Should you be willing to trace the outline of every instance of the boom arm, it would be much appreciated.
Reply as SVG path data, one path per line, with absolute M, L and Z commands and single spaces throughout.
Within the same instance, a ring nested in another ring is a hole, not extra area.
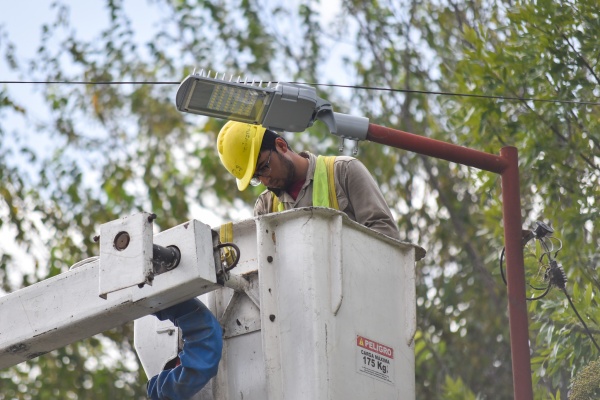
M 154 236 L 154 243 L 164 247 L 176 246 L 181 255 L 179 266 L 154 277 L 142 272 L 142 282 L 131 281 L 125 270 L 136 270 L 145 271 L 147 262 L 152 262 L 152 250 L 148 253 L 147 242 L 141 237 L 147 234 L 148 227 L 140 227 L 140 221 L 146 220 L 150 214 L 143 213 L 139 219 L 135 216 L 111 222 L 108 230 L 101 230 L 101 248 L 100 257 L 90 258 L 74 265 L 69 271 L 12 293 L 0 298 L 0 370 L 26 361 L 68 344 L 91 336 L 221 287 L 216 281 L 216 270 L 218 251 L 214 249 L 217 238 L 209 226 L 193 220 L 160 233 Z M 144 233 L 127 235 L 133 254 L 129 254 L 115 241 L 113 246 L 104 244 L 113 242 L 113 237 L 103 237 L 117 225 L 116 235 L 135 232 Z M 137 245 L 144 241 L 146 249 Z M 150 249 L 152 249 L 152 236 L 150 236 Z M 118 252 L 126 256 L 118 258 Z

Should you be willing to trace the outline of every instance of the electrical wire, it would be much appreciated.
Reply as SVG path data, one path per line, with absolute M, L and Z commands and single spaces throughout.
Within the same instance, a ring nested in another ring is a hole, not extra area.
M 174 81 L 0 81 L 0 84 L 60 84 L 83 85 L 120 85 L 131 84 L 135 85 L 139 84 L 156 85 L 178 85 L 182 82 Z
M 581 323 L 587 335 L 591 340 L 600 353 L 600 347 L 594 338 L 591 332 L 576 308 L 565 287 L 563 286 L 561 289 L 568 301 L 570 306 L 573 310 Z M 552 286 L 554 286 L 550 282 L 542 295 L 536 297 L 530 298 L 526 298 L 526 300 L 538 300 L 546 296 L 549 292 Z M 507 283 L 503 269 L 502 265 L 504 254 L 504 247 L 501 253 L 501 269 L 500 267 L 502 277 L 506 285 Z M 534 288 L 534 289 L 541 290 L 541 289 Z M 533 288 L 530 284 L 529 286 Z
M 573 100 L 549 99 L 529 97 L 507 96 L 478 94 L 441 91 L 416 90 L 354 85 L 328 84 L 322 83 L 292 82 L 286 82 L 293 84 L 302 84 L 312 86 L 319 86 L 345 88 L 375 91 L 383 91 L 401 93 L 449 96 L 511 101 L 526 102 L 541 102 L 559 104 L 586 105 L 599 106 L 600 102 Z M 0 81 L 0 84 L 60 84 L 83 85 L 178 85 L 182 83 L 178 81 L 23 81 L 11 80 L 9 81 Z M 280 82 L 273 81 L 271 83 L 275 84 Z
M 566 290 L 566 288 L 561 289 L 567 298 L 570 305 L 576 314 L 583 326 L 587 334 L 592 341 L 599 352 L 600 352 L 600 347 L 597 343 L 593 337 L 593 336 L 586 324 L 578 312 L 576 308 Z
M 557 287 L 563 292 L 567 299 L 571 308 L 572 308 L 582 325 L 587 335 L 600 353 L 600 347 L 594 338 L 587 325 L 579 313 L 574 304 L 566 289 L 566 283 L 567 279 L 563 269 L 552 257 L 552 253 L 554 250 L 554 244 L 551 249 L 545 241 L 546 236 L 530 235 L 524 237 L 523 246 L 525 246 L 533 237 L 540 242 L 545 251 L 540 257 L 538 262 L 542 262 L 545 255 L 548 259 L 549 265 L 546 270 L 546 278 L 550 281 L 543 294 L 534 298 L 525 298 L 528 300 L 537 300 L 542 298 L 547 295 L 551 287 Z M 503 281 L 507 286 L 507 281 L 505 275 L 503 266 L 504 260 L 505 248 L 503 248 L 500 255 L 500 270 Z M 561 239 L 553 238 L 559 241 L 560 245 L 558 249 L 553 253 L 555 258 L 562 247 L 562 243 Z M 543 290 L 540 288 L 536 288 L 528 283 L 531 288 L 537 290 Z M 547 237 L 550 240 L 554 237 Z
M 447 96 L 466 97 L 502 100 L 526 102 L 528 101 L 535 102 L 559 103 L 581 105 L 600 105 L 600 102 L 569 100 L 553 99 L 531 98 L 512 96 L 487 95 L 481 94 L 459 93 L 453 92 L 400 89 L 351 85 L 328 84 L 314 83 L 303 83 L 307 85 L 359 89 L 368 90 L 396 92 L 418 94 L 426 94 Z
M 506 286 L 508 285 L 506 277 L 504 271 L 503 264 L 505 251 L 504 247 L 501 252 L 500 259 L 500 270 L 502 278 Z M 545 289 L 544 293 L 538 296 L 534 297 L 526 297 L 526 300 L 532 301 L 541 299 L 542 298 L 546 296 L 549 292 L 551 288 L 551 284 L 549 283 Z M 544 288 L 537 288 L 528 283 L 527 284 L 528 286 L 535 290 L 544 290 Z

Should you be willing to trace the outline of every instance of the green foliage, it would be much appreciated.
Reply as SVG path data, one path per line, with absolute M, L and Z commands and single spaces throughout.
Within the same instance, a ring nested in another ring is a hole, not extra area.
M 573 291 L 575 304 L 590 322 L 598 320 L 593 311 L 596 307 L 593 293 L 596 277 L 593 271 L 599 238 L 597 233 L 598 207 L 596 201 L 599 173 L 596 117 L 597 107 L 582 105 L 533 101 L 511 102 L 484 102 L 480 100 L 466 100 L 458 104 L 447 104 L 453 115 L 450 126 L 463 132 L 462 136 L 473 145 L 481 146 L 493 143 L 514 145 L 518 148 L 521 162 L 522 201 L 527 222 L 545 218 L 552 223 L 564 245 L 557 258 L 563 261 L 569 278 L 568 291 Z M 547 1 L 544 7 L 525 2 L 512 7 L 505 20 L 494 29 L 475 28 L 469 34 L 465 57 L 447 72 L 457 78 L 452 90 L 529 98 L 595 101 L 594 88 L 598 82 L 596 73 L 587 60 L 597 52 L 597 22 L 588 18 L 600 10 L 583 2 L 558 3 Z M 562 294 L 554 290 L 547 298 L 530 304 L 532 338 L 535 354 L 532 360 L 535 389 L 547 388 L 552 392 L 559 390 L 566 399 L 569 380 L 576 370 L 597 354 Z M 587 295 L 579 294 L 581 287 Z
M 591 362 L 579 371 L 573 380 L 569 399 L 574 400 L 588 400 L 598 398 L 600 395 L 600 360 L 596 360 Z
M 195 66 L 267 80 L 322 82 L 403 89 L 411 92 L 353 90 L 350 94 L 318 86 L 320 96 L 330 99 L 337 110 L 369 117 L 371 122 L 496 154 L 505 145 L 518 147 L 524 229 L 538 219 L 551 223 L 564 246 L 556 256 L 568 274 L 567 291 L 595 335 L 600 318 L 596 296 L 600 283 L 596 271 L 599 259 L 600 139 L 597 99 L 600 8 L 595 2 L 580 0 L 438 2 L 343 1 L 338 15 L 325 15 L 324 2 L 302 1 L 295 5 L 251 0 L 202 1 L 154 0 L 148 6 L 160 8 L 161 18 L 147 40 L 139 41 L 123 2 L 105 1 L 106 25 L 93 39 L 83 39 L 76 34 L 68 6 L 57 0 L 50 10 L 53 20 L 41 28 L 38 51 L 33 60 L 21 60 L 6 31 L 0 29 L 0 54 L 13 72 L 39 80 L 134 81 L 171 81 L 183 79 Z M 249 214 L 258 189 L 240 193 L 219 161 L 213 144 L 223 121 L 181 114 L 173 106 L 175 87 L 166 85 L 96 85 L 47 85 L 35 87 L 47 110 L 44 118 L 13 99 L 11 85 L 0 89 L 0 230 L 15 239 L 13 244 L 0 243 L 0 278 L 3 292 L 9 292 L 66 271 L 72 264 L 99 252 L 93 240 L 100 224 L 140 210 L 156 212 L 160 230 L 198 216 L 198 206 L 208 208 L 225 221 Z M 395 215 L 404 238 L 427 248 L 428 256 L 417 265 L 418 330 L 415 341 L 417 399 L 451 398 L 510 399 L 513 395 L 506 291 L 497 265 L 503 243 L 501 187 L 496 175 L 374 144 L 360 144 L 359 156 L 374 174 Z M 145 380 L 131 346 L 131 323 L 0 373 L 0 398 L 144 398 Z M 532 374 L 536 399 L 566 399 L 573 376 L 590 376 L 599 356 L 562 293 L 553 289 L 543 300 L 529 303 Z M 319 122 L 306 133 L 287 134 L 294 149 L 336 154 L 337 143 Z M 421 94 L 420 90 L 509 97 L 514 100 Z M 333 46 L 340 42 L 353 49 L 338 58 Z M 538 276 L 535 259 L 528 259 L 529 276 Z M 8 121 L 17 119 L 24 128 L 9 130 Z M 115 348 L 121 359 L 105 358 Z M 580 384 L 573 383 L 571 396 L 575 396 Z M 22 268 L 24 252 L 30 269 Z
M 447 400 L 475 400 L 476 398 L 472 391 L 467 387 L 463 383 L 461 378 L 454 380 L 447 375 L 445 383 L 443 398 Z

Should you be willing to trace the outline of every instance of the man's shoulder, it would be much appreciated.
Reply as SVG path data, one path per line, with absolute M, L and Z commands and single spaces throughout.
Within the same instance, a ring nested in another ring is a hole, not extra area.
M 266 189 L 259 195 L 255 203 L 254 210 L 254 216 L 270 213 L 272 208 L 273 195 L 270 190 Z
M 264 191 L 259 194 L 258 199 L 265 200 L 270 199 L 273 197 L 273 193 L 271 190 L 267 189 L 264 190 Z
M 350 162 L 359 160 L 354 157 L 341 155 L 337 156 L 334 157 L 336 157 L 335 162 L 347 163 Z
M 367 179 L 367 176 L 371 176 L 371 174 L 363 163 L 358 159 L 353 157 L 347 156 L 337 156 L 337 157 L 334 163 L 334 169 L 336 177 L 340 182 L 347 182 L 348 178 L 349 179 L 357 180 L 356 179 L 362 180 Z
M 341 168 L 341 169 L 346 170 L 352 170 L 356 169 L 356 166 L 361 165 L 362 165 L 361 161 L 358 159 L 354 157 L 342 155 L 338 155 L 340 156 L 336 156 L 334 164 L 336 169 L 337 170 Z

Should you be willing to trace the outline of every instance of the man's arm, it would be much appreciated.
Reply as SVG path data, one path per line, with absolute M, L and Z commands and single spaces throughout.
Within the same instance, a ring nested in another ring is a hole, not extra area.
M 339 183 L 342 187 L 348 199 L 349 204 L 355 217 L 356 222 L 375 230 L 395 239 L 399 239 L 400 235 L 397 225 L 385 200 L 380 190 L 378 185 L 366 167 L 357 159 L 351 159 L 344 162 L 346 167 L 344 173 L 338 175 Z
M 148 397 L 153 400 L 169 399 L 174 400 L 187 399 L 201 390 L 211 378 L 217 374 L 218 366 L 221 356 L 223 342 L 221 328 L 217 320 L 201 301 L 195 298 L 158 312 L 154 315 L 161 320 L 169 319 L 182 330 L 183 343 L 183 349 L 179 354 L 181 364 L 174 368 L 165 370 L 150 379 L 147 388 Z

